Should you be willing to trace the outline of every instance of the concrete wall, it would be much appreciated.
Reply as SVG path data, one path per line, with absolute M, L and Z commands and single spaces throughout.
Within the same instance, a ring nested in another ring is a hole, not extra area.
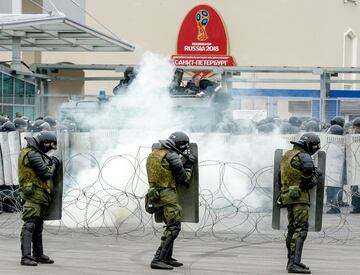
M 85 12 L 82 10 L 85 10 L 85 4 L 86 0 L 74 0 L 74 2 L 73 2 L 69 0 L 52 0 L 52 2 L 54 6 L 52 6 L 49 1 L 44 1 L 44 9 L 45 11 L 49 10 L 54 12 L 57 13 L 56 9 L 58 10 L 59 12 L 64 13 L 67 17 L 80 23 L 85 24 Z M 56 10 L 54 7 L 55 5 Z M 78 4 L 73 4 L 76 3 Z
M 121 63 L 130 64 L 139 62 L 143 53 L 147 51 L 157 52 L 165 56 L 169 56 L 175 53 L 178 32 L 183 19 L 192 8 L 199 4 L 208 4 L 215 8 L 221 16 L 227 29 L 231 54 L 240 66 L 255 65 L 280 66 L 338 66 L 349 65 L 356 66 L 360 64 L 360 51 L 355 42 L 360 34 L 360 6 L 352 3 L 346 3 L 342 0 L 302 0 L 254 0 L 250 1 L 238 0 L 183 0 L 179 1 L 157 0 L 109 0 L 105 1 L 93 0 L 77 0 L 81 7 L 85 7 L 88 12 L 120 38 L 136 45 L 138 51 L 131 53 L 43 53 L 41 61 L 45 63 L 54 63 L 66 61 L 74 63 Z M 107 30 L 70 1 L 53 0 L 60 10 L 69 10 L 78 17 L 80 22 L 84 16 L 87 25 L 108 34 Z M 85 87 L 86 93 L 96 94 L 100 88 L 105 88 L 109 93 L 117 82 L 88 82 Z M 22 7 L 25 13 L 36 12 L 41 12 L 34 4 L 25 0 Z M 109 72 L 92 72 L 87 72 L 87 76 L 96 76 L 109 75 Z M 346 36 L 350 32 L 354 42 L 347 42 Z M 27 60 L 31 61 L 31 57 L 24 55 Z M 39 57 L 33 57 L 32 60 L 39 60 Z M 36 0 L 41 4 L 42 0 Z M 49 8 L 48 4 L 44 6 Z
M 211 5 L 220 13 L 228 31 L 230 53 L 241 66 L 253 65 L 284 66 L 343 66 L 344 60 L 350 57 L 344 57 L 345 39 L 345 33 L 351 29 L 356 36 L 360 36 L 360 6 L 349 3 L 344 4 L 343 0 L 305 0 L 301 1 L 293 0 L 255 0 L 249 1 L 227 0 L 207 0 L 205 4 Z M 86 0 L 86 10 L 121 38 L 129 41 L 137 46 L 137 51 L 133 53 L 104 53 L 66 54 L 67 60 L 76 63 L 138 63 L 144 51 L 153 51 L 169 57 L 175 53 L 178 32 L 183 19 L 194 6 L 205 3 L 204 1 L 194 0 L 171 1 L 165 0 L 108 0 L 104 8 L 104 1 L 92 0 Z M 96 92 L 102 87 L 111 90 L 115 83 L 94 83 L 86 83 L 86 90 Z M 44 54 L 44 62 L 53 62 L 64 61 L 64 54 L 51 54 Z M 90 17 L 86 15 L 86 24 L 102 31 L 108 32 Z M 358 54 L 352 64 L 360 64 L 360 51 L 358 46 L 354 51 Z M 100 75 L 99 72 L 90 72 L 86 75 Z

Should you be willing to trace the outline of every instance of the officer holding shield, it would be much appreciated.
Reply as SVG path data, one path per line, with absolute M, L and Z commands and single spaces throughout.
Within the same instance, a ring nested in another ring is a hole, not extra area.
M 301 136 L 299 140 L 295 142 L 290 142 L 295 145 L 292 150 L 287 151 L 280 162 L 281 192 L 281 201 L 283 205 L 287 207 L 288 215 L 288 233 L 286 239 L 286 245 L 288 252 L 288 260 L 287 267 L 288 273 L 296 273 L 311 274 L 309 268 L 301 262 L 302 251 L 305 239 L 306 239 L 309 225 L 308 223 L 310 203 L 310 197 L 309 190 L 316 186 L 318 180 L 321 176 L 321 172 L 314 164 L 311 156 L 320 149 L 320 139 L 315 133 L 306 133 Z
M 39 263 L 51 264 L 55 262 L 47 256 L 43 254 L 43 245 L 42 241 L 43 221 L 48 207 L 52 198 L 53 184 L 52 180 L 60 161 L 55 157 L 50 157 L 46 154 L 51 150 L 56 149 L 57 143 L 56 137 L 53 133 L 45 131 L 34 137 L 26 137 L 27 146 L 20 151 L 18 162 L 18 168 L 19 188 L 20 196 L 23 202 L 22 218 L 24 222 L 21 232 L 21 251 L 22 253 L 21 264 L 28 266 L 35 266 Z M 32 249 L 33 254 L 31 254 L 31 245 Z
M 160 140 L 160 148 L 153 150 L 148 157 L 146 165 L 149 185 L 150 188 L 148 194 L 149 199 L 161 213 L 166 226 L 162 236 L 160 245 L 155 254 L 151 264 L 151 268 L 156 269 L 171 269 L 184 265 L 172 257 L 174 242 L 178 235 L 181 229 L 181 213 L 182 209 L 178 201 L 178 197 L 176 187 L 180 184 L 188 186 L 190 181 L 194 164 L 196 160 L 188 151 L 190 143 L 189 138 L 184 132 L 173 132 L 167 140 Z M 184 163 L 181 156 L 186 157 Z

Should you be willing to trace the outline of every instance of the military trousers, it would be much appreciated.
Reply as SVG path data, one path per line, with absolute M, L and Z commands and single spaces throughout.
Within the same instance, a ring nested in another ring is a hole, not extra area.
M 26 200 L 23 206 L 22 217 L 23 221 L 32 220 L 43 220 L 44 217 L 46 213 L 48 205 L 38 203 L 28 200 Z
M 163 218 L 164 223 L 165 222 L 166 226 L 163 235 L 161 245 L 162 246 L 165 239 L 173 234 L 173 230 L 179 226 L 181 219 L 181 214 L 182 208 L 178 202 L 178 198 L 177 194 L 176 189 L 170 188 L 166 188 L 164 189 L 159 189 L 160 196 L 159 201 L 156 205 L 160 208 Z
M 296 240 L 301 237 L 301 232 L 306 232 L 306 234 L 308 230 L 309 208 L 310 208 L 308 204 L 291 204 L 287 205 L 288 217 L 288 233 L 286 239 L 286 244 L 289 254 L 295 254 Z

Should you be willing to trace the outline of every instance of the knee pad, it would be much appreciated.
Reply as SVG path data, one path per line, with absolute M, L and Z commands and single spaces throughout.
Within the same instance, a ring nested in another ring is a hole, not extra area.
M 178 224 L 175 226 L 174 226 L 172 230 L 171 229 L 173 239 L 176 239 L 179 234 L 179 233 L 181 230 L 181 225 L 180 223 Z
M 32 233 L 33 231 L 34 233 L 35 227 L 35 221 L 29 220 L 25 222 L 23 226 L 25 230 L 26 230 Z
M 303 240 L 305 240 L 307 236 L 308 230 L 308 224 L 307 224 L 305 225 L 304 225 L 300 232 L 300 238 Z

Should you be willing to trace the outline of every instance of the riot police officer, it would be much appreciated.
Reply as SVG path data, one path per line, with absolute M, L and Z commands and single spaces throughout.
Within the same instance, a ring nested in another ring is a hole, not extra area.
M 9 132 L 16 131 L 16 127 L 15 127 L 14 123 L 10 122 L 12 121 L 8 121 L 6 122 L 0 126 L 0 132 Z
M 132 67 L 127 67 L 124 73 L 124 78 L 120 80 L 119 84 L 113 88 L 113 91 L 114 95 L 122 95 L 126 93 L 126 89 L 131 85 L 132 81 L 136 78 L 136 74 L 134 68 Z
M 321 175 L 320 170 L 314 166 L 311 156 L 320 149 L 320 139 L 315 133 L 306 133 L 301 136 L 299 140 L 295 142 L 290 142 L 295 145 L 292 150 L 287 151 L 283 157 L 280 164 L 281 190 L 281 200 L 283 205 L 287 207 L 288 215 L 288 233 L 286 239 L 286 245 L 288 252 L 288 258 L 287 269 L 289 273 L 298 273 L 309 274 L 311 273 L 308 267 L 301 263 L 301 259 L 304 242 L 307 236 L 308 228 L 308 222 L 310 203 L 310 197 L 309 190 L 313 188 L 317 183 L 318 179 Z
M 21 253 L 22 251 L 21 265 L 35 266 L 39 263 L 44 263 L 51 264 L 55 262 L 43 253 L 42 233 L 43 229 L 43 220 L 52 196 L 53 183 L 52 178 L 60 162 L 54 157 L 49 157 L 46 153 L 56 148 L 57 144 L 56 136 L 50 132 L 43 132 L 35 137 L 26 137 L 27 146 L 20 151 L 18 162 L 18 166 L 19 188 L 20 196 L 23 202 L 22 218 L 24 222 L 21 232 Z M 33 246 L 33 254 L 31 254 L 31 243 Z
M 344 117 L 340 116 L 336 116 L 332 118 L 330 122 L 330 123 L 333 127 L 333 125 L 338 125 L 343 128 L 345 123 L 345 121 Z
M 326 188 L 327 204 L 329 204 L 330 208 L 326 213 L 329 214 L 337 214 L 341 213 L 341 211 L 340 207 L 344 205 L 343 201 L 343 187 L 341 186 L 327 186 Z M 329 133 L 333 135 L 342 135 L 344 134 L 344 130 L 342 126 L 340 125 L 344 125 L 343 121 L 344 122 L 342 117 L 334 117 L 331 121 L 332 126 L 328 129 L 328 133 Z M 343 169 L 343 176 L 346 172 L 346 165 L 345 160 L 344 158 Z M 343 184 L 344 180 L 342 177 L 342 180 L 341 185 Z
M 184 265 L 172 257 L 174 242 L 178 235 L 181 229 L 181 206 L 179 206 L 176 188 L 178 184 L 182 184 L 188 186 L 192 174 L 193 166 L 195 162 L 195 158 L 192 154 L 185 155 L 189 148 L 189 138 L 184 132 L 173 132 L 167 140 L 160 140 L 161 145 L 159 149 L 155 149 L 148 157 L 146 165 L 147 172 L 150 189 L 155 196 L 152 200 L 154 201 L 156 206 L 162 213 L 163 220 L 166 225 L 161 240 L 160 246 L 157 250 L 151 263 L 151 268 L 158 269 L 170 269 Z M 187 156 L 185 162 L 182 161 L 181 155 Z
M 353 207 L 352 211 L 349 213 L 354 214 L 360 214 L 360 189 L 359 187 L 360 183 L 357 184 L 359 185 L 352 185 L 351 188 L 351 194 L 352 198 L 351 199 L 351 203 Z M 356 117 L 352 122 L 354 134 L 360 134 L 360 117 Z

